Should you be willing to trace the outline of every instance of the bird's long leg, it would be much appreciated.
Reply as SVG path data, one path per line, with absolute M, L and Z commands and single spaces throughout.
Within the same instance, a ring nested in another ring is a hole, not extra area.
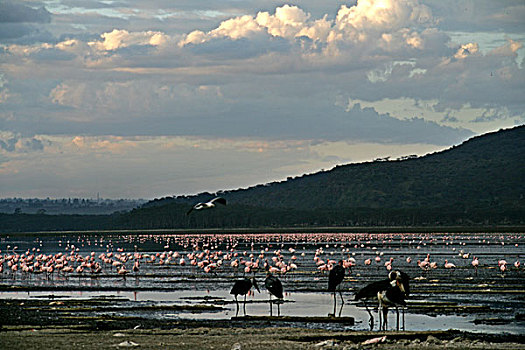
M 246 316 L 246 293 L 244 296 L 244 305 L 243 303 L 244 316 Z
M 374 323 L 374 318 L 372 313 L 368 307 L 366 303 L 366 301 L 364 301 L 364 304 L 367 311 L 370 317 L 369 321 L 370 331 L 374 330 L 373 329 Z
M 334 307 L 333 314 L 335 317 L 336 309 L 336 291 L 333 292 L 334 302 Z
M 384 325 L 383 330 L 385 330 L 386 331 L 388 327 L 388 307 L 383 306 L 383 323 Z
M 339 290 L 339 294 L 341 299 L 342 304 L 344 305 L 344 301 L 343 296 L 341 290 Z
M 280 316 L 280 303 L 281 302 L 277 303 L 278 309 L 278 316 Z
M 271 295 L 270 293 L 269 298 L 270 312 L 270 316 L 273 316 L 273 309 Z
M 399 331 L 399 310 L 397 304 L 396 307 L 396 330 Z
M 382 330 L 383 326 L 382 319 L 382 306 L 380 301 L 379 304 L 378 308 L 379 324 L 379 330 Z
M 236 316 L 234 317 L 237 317 L 239 312 L 239 304 L 238 302 L 237 295 L 234 295 L 235 300 L 236 304 Z
M 403 330 L 405 330 L 405 306 L 403 306 Z

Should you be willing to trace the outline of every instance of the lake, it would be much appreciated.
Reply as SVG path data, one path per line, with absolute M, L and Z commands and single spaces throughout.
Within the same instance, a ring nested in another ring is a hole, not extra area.
M 284 303 L 280 305 L 281 316 L 326 316 L 333 311 L 333 295 L 327 292 L 328 270 L 341 259 L 348 263 L 345 279 L 340 286 L 345 302 L 341 309 L 338 295 L 336 316 L 355 318 L 355 325 L 330 323 L 305 325 L 315 327 L 367 330 L 369 317 L 364 305 L 353 300 L 354 293 L 367 284 L 388 277 L 388 262 L 393 270 L 401 270 L 409 275 L 411 292 L 405 314 L 406 330 L 429 330 L 454 329 L 495 333 L 506 332 L 524 334 L 525 281 L 523 268 L 518 262 L 523 261 L 525 238 L 521 233 L 418 233 L 395 234 L 365 233 L 221 234 L 156 234 L 139 233 L 88 233 L 24 234 L 4 235 L 0 240 L 2 271 L 0 275 L 0 299 L 93 300 L 104 298 L 117 299 L 119 307 L 97 309 L 97 313 L 172 319 L 228 319 L 236 315 L 236 305 L 230 292 L 234 281 L 244 276 L 257 278 L 261 293 L 255 292 L 247 297 L 246 311 L 248 315 L 259 316 L 269 315 L 268 292 L 264 289 L 265 264 L 273 269 L 282 282 L 285 291 Z M 389 316 L 389 329 L 396 329 L 396 318 L 393 310 Z M 216 307 L 202 310 L 193 307 L 201 305 Z M 476 269 L 472 263 L 475 256 L 479 261 Z M 445 268 L 446 262 L 456 267 Z M 377 309 L 376 303 L 369 303 L 372 308 Z M 173 306 L 183 307 L 174 311 Z

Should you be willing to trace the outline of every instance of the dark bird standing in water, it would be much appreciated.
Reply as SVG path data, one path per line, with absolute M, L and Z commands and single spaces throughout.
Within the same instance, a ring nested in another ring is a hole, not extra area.
M 344 261 L 340 260 L 337 265 L 336 265 L 330 270 L 329 275 L 328 288 L 328 292 L 333 292 L 334 298 L 334 311 L 333 315 L 335 316 L 336 306 L 336 294 L 337 288 L 343 280 L 345 275 L 345 270 L 343 266 L 343 262 Z M 341 312 L 344 304 L 344 300 L 341 291 L 339 290 L 340 295 L 342 304 L 341 307 Z
M 234 296 L 237 308 L 236 309 L 236 318 L 238 315 L 239 309 L 239 305 L 237 297 L 239 295 L 244 295 L 244 303 L 243 305 L 244 315 L 246 315 L 246 296 L 253 286 L 254 286 L 260 294 L 260 290 L 254 277 L 251 279 L 246 278 L 239 280 L 237 280 L 234 284 L 229 294 L 233 294 Z
M 207 202 L 201 202 L 196 204 L 188 211 L 186 215 L 188 215 L 194 210 L 200 210 L 212 208 L 216 207 L 215 203 L 220 203 L 218 204 L 226 205 L 226 199 L 225 199 L 221 197 L 216 197 L 211 200 Z
M 381 300 L 383 300 L 383 306 L 396 306 L 395 304 L 405 306 L 406 302 L 403 300 L 410 295 L 409 277 L 406 273 L 399 271 L 392 271 L 389 274 L 387 279 L 371 283 L 359 290 L 355 295 L 355 301 L 363 300 L 366 309 L 369 314 L 370 318 L 369 320 L 370 330 L 372 330 L 374 325 L 374 318 L 367 304 L 367 300 L 378 300 L 380 303 L 380 308 L 384 315 L 385 315 Z M 403 329 L 404 327 L 404 308 L 403 310 Z M 385 324 L 380 322 L 380 329 Z M 389 304 L 386 300 L 392 301 Z M 388 307 L 385 310 L 388 311 Z
M 388 311 L 389 307 L 396 307 L 397 318 L 396 329 L 399 330 L 399 313 L 398 306 L 406 307 L 405 297 L 406 297 L 404 286 L 400 279 L 395 279 L 391 282 L 391 286 L 384 291 L 378 292 L 379 311 L 377 312 L 382 312 L 383 322 L 381 325 L 381 313 L 380 314 L 380 327 L 383 330 L 387 330 L 388 322 Z M 403 330 L 404 328 L 404 313 L 403 315 Z
M 274 295 L 274 296 L 279 299 L 276 301 L 278 309 L 278 316 L 280 316 L 280 303 L 282 302 L 283 296 L 283 289 L 281 281 L 276 277 L 275 276 L 268 272 L 267 276 L 265 280 L 265 286 L 268 291 L 269 291 L 270 295 L 270 316 L 272 316 L 273 310 L 272 301 L 271 296 Z

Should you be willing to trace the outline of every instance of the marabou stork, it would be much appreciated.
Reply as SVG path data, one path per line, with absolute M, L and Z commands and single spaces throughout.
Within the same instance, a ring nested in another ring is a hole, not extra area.
M 334 311 L 333 315 L 335 316 L 336 306 L 336 293 L 338 285 L 340 285 L 344 278 L 345 274 L 345 269 L 343 266 L 343 261 L 341 260 L 332 268 L 329 273 L 328 288 L 328 292 L 333 292 L 334 300 Z M 344 300 L 341 291 L 339 290 L 340 295 L 342 304 L 341 309 L 344 304 Z
M 260 294 L 260 290 L 254 277 L 251 278 L 253 279 L 245 278 L 235 281 L 235 282 L 229 294 L 233 294 L 237 306 L 236 311 L 236 318 L 238 315 L 239 309 L 239 305 L 237 297 L 239 295 L 244 295 L 244 303 L 243 305 L 244 315 L 246 315 L 246 296 L 253 286 L 254 286 Z
M 283 296 L 283 289 L 281 281 L 276 277 L 269 272 L 268 271 L 265 281 L 265 286 L 267 290 L 268 290 L 270 294 L 269 295 L 270 301 L 269 299 L 270 307 L 270 316 L 272 316 L 273 310 L 272 301 L 271 296 L 274 295 L 274 296 L 279 299 L 276 301 L 278 309 L 278 316 L 280 316 L 280 303 L 282 302 Z
M 359 290 L 355 295 L 355 301 L 363 300 L 366 309 L 370 316 L 369 323 L 371 331 L 374 325 L 374 318 L 366 302 L 368 300 L 373 299 L 379 301 L 381 311 L 385 312 L 384 306 L 388 312 L 388 306 L 396 306 L 396 311 L 398 312 L 397 306 L 400 305 L 405 306 L 406 302 L 403 300 L 410 295 L 409 277 L 406 273 L 399 271 L 391 271 L 389 274 L 387 279 L 371 283 Z M 405 326 L 404 321 L 404 308 L 403 311 L 403 330 Z M 380 329 L 383 325 L 381 322 L 381 313 L 380 316 Z M 397 326 L 399 329 L 399 312 L 398 315 L 398 322 Z M 386 313 L 385 314 L 385 322 L 386 320 Z

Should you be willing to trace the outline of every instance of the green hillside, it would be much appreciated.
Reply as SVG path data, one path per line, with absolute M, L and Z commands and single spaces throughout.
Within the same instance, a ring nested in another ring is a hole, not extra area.
M 251 188 L 195 195 L 157 199 L 129 212 L 95 216 L 28 214 L 0 214 L 0 230 L 9 231 L 115 229 L 223 228 L 333 226 L 415 226 L 458 225 L 462 226 L 483 225 L 525 225 L 525 125 L 479 136 L 450 149 L 421 157 L 391 161 L 379 161 L 338 166 L 331 170 L 292 178 L 285 181 L 258 185 Z M 194 203 L 211 199 L 215 195 L 223 196 L 228 202 L 228 206 L 220 206 L 212 210 L 194 211 L 189 215 L 185 214 Z
M 283 182 L 223 193 L 232 203 L 243 203 L 266 207 L 309 209 L 351 207 L 388 208 L 451 207 L 523 207 L 525 191 L 525 125 L 516 128 L 488 134 L 470 139 L 459 146 L 437 153 L 414 159 L 395 161 L 382 161 L 338 166 L 332 170 L 300 177 Z
M 381 161 L 337 166 L 331 170 L 249 188 L 222 192 L 216 194 L 206 193 L 187 197 L 165 198 L 148 203 L 131 214 L 128 222 L 136 225 L 148 223 L 154 227 L 228 227 L 302 225 L 363 225 L 494 224 L 523 223 L 525 219 L 525 125 L 476 137 L 450 149 L 418 158 L 390 161 Z M 215 195 L 225 196 L 229 203 L 228 208 L 197 213 L 189 219 L 183 216 L 185 210 L 193 203 L 210 199 Z

